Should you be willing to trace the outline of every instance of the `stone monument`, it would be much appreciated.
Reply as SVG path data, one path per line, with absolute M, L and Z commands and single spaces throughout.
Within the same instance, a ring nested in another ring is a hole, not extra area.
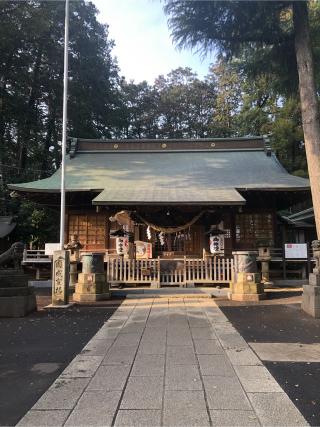
M 264 287 L 262 282 L 261 284 L 261 277 L 257 270 L 256 255 L 255 251 L 236 251 L 232 253 L 234 257 L 234 277 L 231 286 L 230 299 L 240 301 L 257 301 L 265 298 Z
M 69 251 L 65 250 L 58 250 L 53 252 L 52 275 L 52 304 L 47 308 L 64 307 L 69 307 L 69 292 L 70 260 L 70 255 Z
M 320 240 L 316 240 L 312 242 L 313 257 L 315 261 L 315 266 L 312 273 L 309 274 L 309 284 L 303 286 L 302 309 L 307 313 L 312 316 L 316 318 L 320 318 Z
M 21 267 L 21 263 L 23 255 L 24 245 L 20 241 L 12 245 L 10 249 L 0 255 L 0 317 L 22 317 L 36 309 L 36 298 L 32 287 L 28 287 L 28 279 Z
M 75 292 L 73 295 L 73 301 L 82 302 L 93 302 L 110 298 L 109 286 L 106 279 L 106 275 L 104 271 L 104 253 L 87 253 L 82 255 L 82 272 L 78 276 L 78 282 L 75 287 Z

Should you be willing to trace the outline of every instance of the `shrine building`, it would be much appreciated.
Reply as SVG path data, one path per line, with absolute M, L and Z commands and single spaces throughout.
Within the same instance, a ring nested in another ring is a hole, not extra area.
M 113 140 L 70 139 L 69 152 L 66 162 L 66 218 L 65 243 L 69 242 L 76 235 L 82 246 L 82 251 L 104 252 L 109 265 L 110 280 L 116 282 L 124 281 L 137 283 L 153 281 L 151 275 L 158 274 L 163 283 L 172 283 L 189 280 L 195 282 L 213 283 L 230 281 L 233 251 L 257 249 L 261 244 L 280 248 L 282 243 L 278 225 L 277 212 L 310 197 L 309 181 L 289 174 L 282 166 L 263 137 L 236 138 Z M 60 203 L 60 168 L 51 177 L 33 182 L 9 185 L 10 189 L 40 204 L 58 208 Z M 181 260 L 185 263 L 180 269 L 160 268 L 160 263 L 169 260 Z M 155 274 L 155 262 L 158 267 Z

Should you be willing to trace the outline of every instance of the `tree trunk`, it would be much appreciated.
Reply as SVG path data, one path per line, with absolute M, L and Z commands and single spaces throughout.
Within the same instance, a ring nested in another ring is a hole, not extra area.
M 313 60 L 310 37 L 307 2 L 293 2 L 293 12 L 295 36 L 295 46 L 297 63 L 299 78 L 299 85 L 303 126 L 305 146 L 312 197 L 318 239 L 320 239 L 320 130 L 318 100 L 317 101 Z

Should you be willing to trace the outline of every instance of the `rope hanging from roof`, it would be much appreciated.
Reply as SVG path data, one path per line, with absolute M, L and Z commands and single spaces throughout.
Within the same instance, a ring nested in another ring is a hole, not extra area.
M 157 232 L 161 232 L 167 234 L 176 233 L 184 230 L 187 229 L 197 222 L 200 218 L 206 211 L 202 211 L 198 214 L 187 223 L 186 224 L 174 227 L 164 226 L 160 226 L 152 223 L 148 221 L 136 212 L 135 214 L 143 223 Z

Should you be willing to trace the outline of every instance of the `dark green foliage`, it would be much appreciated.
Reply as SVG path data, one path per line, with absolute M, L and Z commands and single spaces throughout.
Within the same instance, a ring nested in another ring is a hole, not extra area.
M 65 1 L 0 1 L 0 173 L 3 177 L 3 183 L 23 182 L 48 177 L 59 165 L 62 116 L 64 16 Z M 117 65 L 110 54 L 114 43 L 108 39 L 108 28 L 97 21 L 96 16 L 97 12 L 93 4 L 82 1 L 70 1 L 70 28 L 68 134 L 90 138 L 111 137 L 122 125 L 118 111 L 121 107 L 121 98 L 119 94 L 119 79 Z M 12 202 L 5 191 L 6 206 L 2 210 L 19 215 L 26 231 L 20 238 L 32 235 L 35 228 L 33 223 L 41 221 L 32 219 L 30 204 Z M 22 210 L 28 214 L 21 214 Z

